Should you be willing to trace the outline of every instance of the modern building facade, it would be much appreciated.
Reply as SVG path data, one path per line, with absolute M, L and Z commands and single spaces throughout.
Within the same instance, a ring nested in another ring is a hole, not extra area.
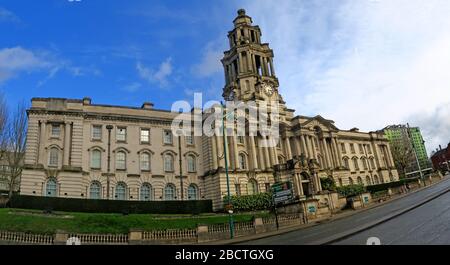
M 388 139 L 391 145 L 391 150 L 395 146 L 404 146 L 415 152 L 412 152 L 409 158 L 409 162 L 406 168 L 405 167 L 406 174 L 411 174 L 407 176 L 419 175 L 418 171 L 420 166 L 421 170 L 426 170 L 427 173 L 431 169 L 431 164 L 426 151 L 425 142 L 421 134 L 419 127 L 410 127 L 406 125 L 391 125 L 384 128 L 383 131 Z M 418 166 L 417 160 L 420 164 Z
M 263 141 L 276 141 L 262 134 L 241 136 L 232 133 L 225 138 L 221 136 L 191 136 L 175 137 L 171 129 L 172 120 L 179 114 L 164 110 L 155 109 L 151 103 L 145 103 L 139 108 L 93 104 L 90 99 L 32 98 L 32 107 L 28 110 L 29 124 L 25 165 L 21 185 L 21 193 L 26 195 L 72 197 L 77 198 L 130 200 L 164 200 L 211 199 L 215 210 L 223 207 L 223 196 L 227 194 L 226 159 L 231 195 L 245 195 L 268 191 L 275 180 L 289 180 L 293 182 L 296 194 L 301 199 L 321 192 L 320 178 L 330 177 L 340 186 L 352 184 L 369 185 L 399 180 L 387 138 L 380 132 L 361 132 L 357 129 L 339 130 L 333 121 L 319 115 L 312 117 L 294 115 L 294 110 L 287 107 L 279 91 L 279 83 L 274 70 L 273 53 L 268 44 L 261 42 L 261 30 L 243 10 L 239 10 L 232 29 L 228 34 L 230 49 L 224 53 L 222 61 L 225 75 L 224 98 L 229 101 L 254 102 L 257 106 L 274 101 L 278 103 L 280 141 L 269 147 L 262 145 Z M 211 114 L 205 110 L 202 114 L 204 123 Z
M 431 159 L 433 166 L 433 168 L 437 170 L 446 171 L 450 172 L 450 143 L 449 143 L 446 148 L 442 148 L 440 144 L 438 149 L 431 154 Z

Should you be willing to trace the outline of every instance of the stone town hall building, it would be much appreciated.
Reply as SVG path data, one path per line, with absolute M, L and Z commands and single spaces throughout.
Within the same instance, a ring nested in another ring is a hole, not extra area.
M 28 111 L 29 123 L 25 162 L 20 190 L 21 194 L 30 195 L 96 199 L 151 200 L 211 199 L 215 209 L 220 209 L 227 189 L 222 136 L 188 136 L 179 138 L 172 135 L 171 122 L 179 114 L 153 108 L 153 104 L 145 103 L 139 108 L 93 104 L 90 99 L 33 98 L 31 107 Z M 295 192 L 301 199 L 321 192 L 320 178 L 332 177 L 338 186 L 356 183 L 368 185 L 393 181 L 398 179 L 388 142 L 382 133 L 374 132 L 364 133 L 357 130 L 339 130 L 331 120 L 320 117 L 294 116 L 294 110 L 287 108 L 279 91 L 279 84 L 274 69 L 272 51 L 267 43 L 261 43 L 261 29 L 251 24 L 253 20 L 240 9 L 234 21 L 234 29 L 228 33 L 230 49 L 224 53 L 223 63 L 225 75 L 224 99 L 257 102 L 275 100 L 279 102 L 281 142 L 273 147 L 264 147 L 258 144 L 262 136 L 232 136 L 227 139 L 231 194 L 241 195 L 251 194 L 267 191 L 276 178 L 292 180 Z M 182 183 L 180 179 L 180 164 L 182 168 Z

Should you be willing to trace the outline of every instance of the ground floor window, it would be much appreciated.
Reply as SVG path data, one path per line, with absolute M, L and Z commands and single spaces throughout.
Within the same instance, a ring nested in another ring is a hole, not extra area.
M 90 187 L 90 199 L 101 199 L 101 186 L 99 182 L 93 182 Z
M 116 187 L 116 196 L 115 196 L 117 200 L 126 200 L 126 184 L 122 182 L 119 182 Z
M 152 200 L 152 188 L 150 184 L 146 183 L 142 185 L 140 192 L 140 199 L 144 201 L 147 201 Z
M 193 200 L 197 200 L 198 194 L 197 196 L 198 191 L 197 186 L 195 184 L 191 184 L 188 188 L 188 199 Z
M 56 197 L 57 195 L 57 183 L 55 178 L 49 178 L 46 185 L 46 196 L 51 197 Z
M 175 194 L 176 190 L 174 185 L 172 184 L 167 184 L 165 188 L 165 200 L 174 200 L 175 198 Z

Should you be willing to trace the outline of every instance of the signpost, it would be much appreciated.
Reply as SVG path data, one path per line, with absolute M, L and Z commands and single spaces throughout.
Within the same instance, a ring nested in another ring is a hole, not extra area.
M 277 210 L 277 205 L 281 203 L 284 203 L 293 199 L 292 184 L 291 182 L 283 182 L 279 183 L 276 183 L 271 187 L 272 191 L 272 197 L 276 222 L 277 230 L 279 227 L 278 217 Z

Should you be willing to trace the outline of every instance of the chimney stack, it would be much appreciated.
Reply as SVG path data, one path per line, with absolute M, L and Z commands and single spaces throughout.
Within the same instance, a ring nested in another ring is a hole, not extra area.
M 144 109 L 153 109 L 154 104 L 150 102 L 144 102 L 141 108 Z
M 91 103 L 91 98 L 87 97 L 84 97 L 83 100 L 83 105 L 90 105 Z

